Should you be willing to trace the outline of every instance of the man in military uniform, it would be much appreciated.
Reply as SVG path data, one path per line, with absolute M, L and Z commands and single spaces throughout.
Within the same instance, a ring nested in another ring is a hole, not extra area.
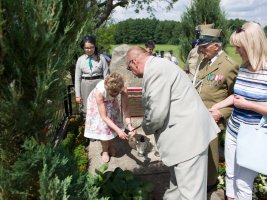
M 214 26 L 214 24 L 202 24 L 204 25 L 199 25 L 195 27 L 195 35 L 196 39 L 192 42 L 192 48 L 188 55 L 185 65 L 184 70 L 188 75 L 188 76 L 192 82 L 193 80 L 193 78 L 197 67 L 199 63 L 202 59 L 202 55 L 198 53 L 198 48 L 197 44 L 199 39 L 199 35 L 201 30 L 207 28 L 213 28 Z
M 203 101 L 207 108 L 211 108 L 214 104 L 219 102 L 225 99 L 233 93 L 233 87 L 238 70 L 239 66 L 222 50 L 221 37 L 221 30 L 208 28 L 201 30 L 198 44 L 198 48 L 199 52 L 203 54 L 203 59 L 198 66 L 194 75 L 193 82 Z M 211 141 L 209 149 L 208 168 L 208 191 L 214 188 L 217 184 L 219 156 L 218 143 L 218 137 L 212 141 Z M 226 129 L 226 122 L 232 111 L 231 107 L 223 108 L 216 112 L 211 113 L 214 119 L 217 123 L 221 130 L 219 137 L 222 135 L 222 131 Z

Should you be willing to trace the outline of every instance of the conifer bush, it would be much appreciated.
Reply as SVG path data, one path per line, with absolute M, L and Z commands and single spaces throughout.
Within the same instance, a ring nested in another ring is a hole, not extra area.
M 20 153 L 20 147 L 26 138 L 33 137 L 40 143 L 49 143 L 53 138 L 52 132 L 57 125 L 63 119 L 63 101 L 66 90 L 65 78 L 69 68 L 73 65 L 75 55 L 81 53 L 78 45 L 81 37 L 86 34 L 91 33 L 94 23 L 93 15 L 95 11 L 92 8 L 90 11 L 86 10 L 87 1 L 49 0 L 25 0 L 17 1 L 3 0 L 1 4 L 0 21 L 1 30 L 0 33 L 0 42 L 2 51 L 0 57 L 1 64 L 0 75 L 0 132 L 1 148 L 7 159 L 3 162 L 8 165 L 14 162 Z
M 91 199 L 105 199 L 98 197 L 99 186 L 96 186 L 93 176 L 85 172 L 78 169 L 75 159 L 69 151 L 61 145 L 54 147 L 49 144 L 38 144 L 34 138 L 29 140 L 26 140 L 23 146 L 23 152 L 21 155 L 11 167 L 9 171 L 9 176 L 6 182 L 1 182 L 1 187 L 5 188 L 4 194 L 6 199 L 70 199 L 68 200 L 82 199 L 86 200 Z

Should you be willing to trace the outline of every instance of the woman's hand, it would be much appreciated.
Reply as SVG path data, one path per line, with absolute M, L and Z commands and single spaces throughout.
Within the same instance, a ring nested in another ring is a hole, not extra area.
M 250 108 L 251 102 L 240 96 L 235 96 L 234 99 L 234 106 L 237 108 L 248 110 L 250 110 Z
M 80 97 L 76 97 L 76 103 L 81 104 L 82 102 L 82 98 Z

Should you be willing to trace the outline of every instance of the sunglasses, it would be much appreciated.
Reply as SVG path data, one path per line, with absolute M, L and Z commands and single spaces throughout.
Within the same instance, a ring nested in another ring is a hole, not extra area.
M 238 26 L 236 29 L 236 33 L 241 33 L 239 32 L 246 31 L 241 27 L 243 26 Z
M 130 65 L 133 61 L 135 59 L 133 59 L 129 61 L 127 66 L 127 70 L 132 71 L 131 67 L 130 66 Z

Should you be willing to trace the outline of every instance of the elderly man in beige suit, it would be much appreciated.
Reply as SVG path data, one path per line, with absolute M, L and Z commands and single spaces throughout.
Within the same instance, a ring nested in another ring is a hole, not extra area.
M 168 200 L 205 200 L 207 195 L 206 191 L 207 181 L 207 158 L 209 141 L 212 141 L 220 130 L 212 118 L 186 74 L 177 65 L 166 59 L 150 56 L 143 48 L 137 47 L 131 47 L 127 53 L 127 65 L 129 70 L 136 76 L 143 79 L 142 88 L 143 86 L 142 99 L 144 110 L 144 118 L 142 123 L 142 127 L 146 134 L 154 134 L 162 161 L 170 170 L 171 177 L 169 189 L 165 193 L 163 199 Z

